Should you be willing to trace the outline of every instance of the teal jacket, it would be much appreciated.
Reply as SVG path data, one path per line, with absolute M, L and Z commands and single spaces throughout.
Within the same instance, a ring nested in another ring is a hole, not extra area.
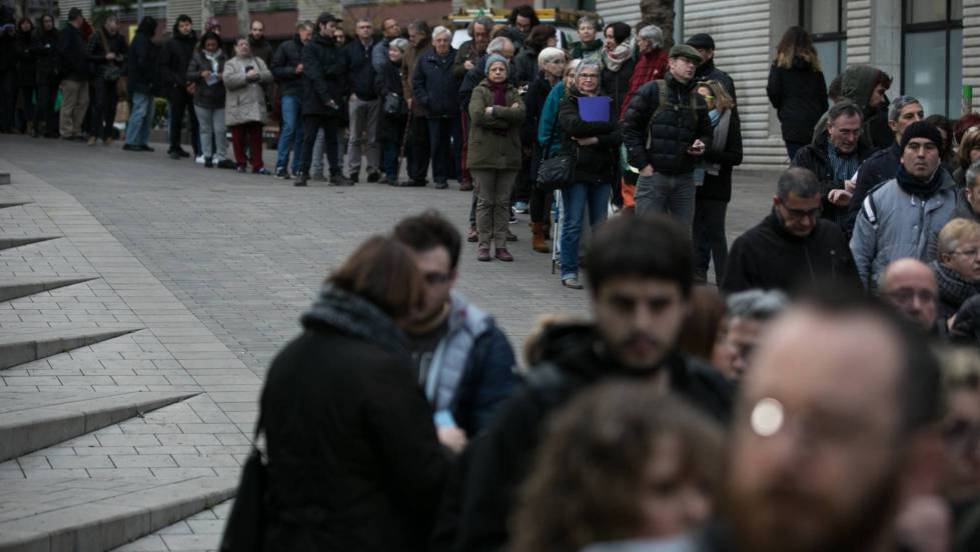
M 564 97 L 565 91 L 564 82 L 559 82 L 553 86 L 546 99 L 539 118 L 537 138 L 539 145 L 543 148 L 547 147 L 550 137 L 550 146 L 546 154 L 548 158 L 558 153 L 564 140 L 564 134 L 557 122 L 557 118 L 560 100 Z M 555 136 L 550 136 L 553 131 Z

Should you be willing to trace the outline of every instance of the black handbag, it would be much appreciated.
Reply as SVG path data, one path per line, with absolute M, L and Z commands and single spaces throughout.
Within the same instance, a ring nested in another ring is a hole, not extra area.
M 574 172 L 577 156 L 573 151 L 569 153 L 561 152 L 551 157 L 547 157 L 551 147 L 558 121 L 556 120 L 542 153 L 543 158 L 538 167 L 535 183 L 539 190 L 550 191 L 562 190 L 572 184 L 574 177 Z
M 264 529 L 267 517 L 265 504 L 268 485 L 266 460 L 256 444 L 261 427 L 261 417 L 256 429 L 251 452 L 243 467 L 237 493 L 224 531 L 219 549 L 222 552 L 260 552 L 263 547 Z
M 383 110 L 386 115 L 407 115 L 408 111 L 407 103 L 402 96 L 394 92 L 389 92 L 384 96 L 383 105 Z

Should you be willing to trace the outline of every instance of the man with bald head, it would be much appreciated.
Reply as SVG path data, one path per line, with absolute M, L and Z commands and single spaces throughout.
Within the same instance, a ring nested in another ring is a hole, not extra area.
M 895 517 L 902 507 L 934 492 L 941 469 L 941 454 L 931 453 L 943 446 L 936 423 L 941 414 L 939 366 L 923 339 L 878 303 L 845 290 L 825 290 L 826 296 L 802 300 L 771 324 L 755 353 L 752 366 L 742 381 L 732 431 L 722 508 L 730 532 L 711 533 L 709 550 L 733 549 L 756 552 L 803 552 L 901 549 L 907 544 L 895 530 Z
M 926 333 L 938 332 L 937 319 L 937 309 L 938 287 L 934 274 L 928 265 L 916 259 L 904 258 L 895 261 L 888 265 L 879 282 L 879 288 L 883 299 L 903 315 L 912 321 Z

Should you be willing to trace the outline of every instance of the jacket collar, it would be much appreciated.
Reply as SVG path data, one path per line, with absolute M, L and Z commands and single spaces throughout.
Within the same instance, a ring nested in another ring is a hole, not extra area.
M 791 233 L 786 230 L 782 218 L 774 206 L 768 216 L 763 220 L 763 224 L 767 226 L 780 238 L 788 242 L 800 244 L 807 244 L 818 230 L 821 220 L 819 217 L 815 221 L 813 229 L 806 237 L 801 237 Z

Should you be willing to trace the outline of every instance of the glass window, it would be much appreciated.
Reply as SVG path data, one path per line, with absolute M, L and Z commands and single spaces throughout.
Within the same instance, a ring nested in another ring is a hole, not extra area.
M 948 108 L 946 112 L 948 117 L 959 117 L 962 107 L 962 63 L 963 41 L 963 33 L 962 29 L 950 30 L 949 39 L 949 64 L 948 91 L 949 101 Z
M 815 42 L 814 47 L 819 57 L 826 82 L 828 85 L 842 70 L 842 65 L 846 59 L 845 49 L 847 44 L 842 41 L 825 41 L 823 42 Z
M 962 0 L 906 0 L 904 7 L 902 80 L 905 94 L 916 96 L 922 101 L 924 110 L 927 114 L 940 114 L 950 117 L 958 117 L 961 109 L 962 79 Z
M 838 1 L 808 1 L 804 3 L 804 27 L 812 34 L 836 33 L 841 31 L 840 26 L 840 12 L 841 6 Z
M 946 20 L 946 8 L 947 0 L 906 0 L 906 22 L 911 24 L 933 22 Z
M 919 99 L 926 114 L 946 113 L 946 98 L 945 87 L 938 85 L 946 80 L 945 63 L 937 63 L 938 60 L 945 60 L 946 52 L 945 31 L 930 32 L 907 34 L 905 38 L 905 50 L 906 54 L 904 68 L 905 82 L 905 94 L 913 96 Z

